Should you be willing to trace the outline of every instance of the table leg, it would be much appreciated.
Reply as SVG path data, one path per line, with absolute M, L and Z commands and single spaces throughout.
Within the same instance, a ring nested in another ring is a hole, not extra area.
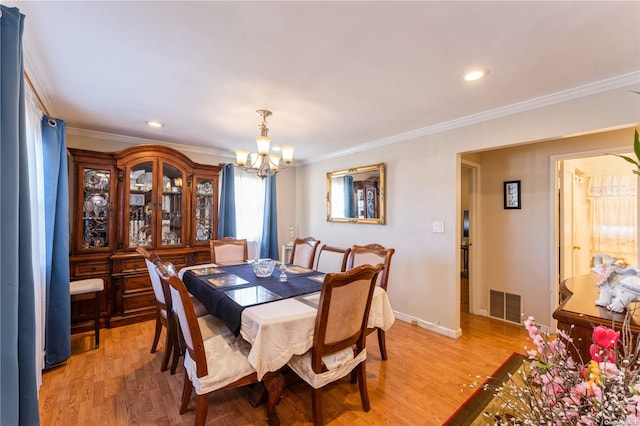
M 279 372 L 268 372 L 263 378 L 264 385 L 268 393 L 267 412 L 267 421 L 270 426 L 279 426 L 280 424 L 276 411 L 276 407 L 281 397 L 284 386 L 284 376 Z
M 249 401 L 253 408 L 256 408 L 257 406 L 267 402 L 267 392 L 263 383 L 259 382 L 254 385 L 251 390 L 251 393 L 249 397 Z

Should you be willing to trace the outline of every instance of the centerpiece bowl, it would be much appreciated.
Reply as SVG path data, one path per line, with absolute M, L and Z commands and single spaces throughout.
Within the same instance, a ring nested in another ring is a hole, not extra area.
M 254 272 L 257 277 L 267 277 L 271 276 L 274 270 L 275 266 L 275 261 L 271 259 L 260 259 L 253 263 L 253 268 Z

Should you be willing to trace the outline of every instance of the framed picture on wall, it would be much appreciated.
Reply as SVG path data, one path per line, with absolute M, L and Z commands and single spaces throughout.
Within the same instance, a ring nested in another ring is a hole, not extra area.
M 504 209 L 521 209 L 521 183 L 518 179 L 517 181 L 504 181 Z

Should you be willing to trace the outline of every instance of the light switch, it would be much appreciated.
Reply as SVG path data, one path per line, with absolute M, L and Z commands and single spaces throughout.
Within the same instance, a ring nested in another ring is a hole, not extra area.
M 432 229 L 433 233 L 444 233 L 444 222 L 442 221 L 434 221 L 432 225 Z

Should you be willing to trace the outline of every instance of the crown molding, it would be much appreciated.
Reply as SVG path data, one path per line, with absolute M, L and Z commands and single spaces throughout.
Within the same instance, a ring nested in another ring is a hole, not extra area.
M 637 71 L 605 80 L 580 86 L 548 95 L 474 114 L 407 132 L 376 140 L 343 150 L 302 162 L 301 164 L 310 164 L 337 158 L 367 150 L 413 139 L 475 124 L 511 115 L 568 101 L 640 83 L 640 71 Z
M 47 111 L 51 118 L 58 118 L 58 115 L 52 103 L 48 97 L 45 89 L 37 75 L 37 74 L 28 54 L 24 48 L 23 50 L 23 61 L 24 71 L 32 85 L 33 89 L 37 98 L 38 102 L 42 104 L 39 108 Z
M 231 158 L 228 152 L 216 148 L 210 147 L 207 148 L 193 145 L 181 144 L 152 139 L 145 138 L 111 133 L 72 127 L 67 127 L 67 133 L 73 135 L 86 137 L 96 139 L 108 140 L 114 142 L 118 142 L 130 145 L 151 144 L 157 144 L 169 147 L 178 150 L 207 155 L 214 155 L 227 158 Z
M 323 156 L 319 156 L 309 160 L 297 162 L 296 166 L 315 163 L 345 156 L 368 150 L 414 139 L 420 137 L 439 133 L 511 115 L 584 97 L 640 83 L 640 71 L 638 71 L 609 79 L 581 86 L 563 91 L 475 114 L 376 140 L 343 150 L 337 151 Z M 71 127 L 66 127 L 69 134 L 119 142 L 130 145 L 145 144 L 160 144 L 179 150 L 208 155 L 214 155 L 226 158 L 233 158 L 228 152 L 212 147 L 202 147 L 131 136 L 117 134 Z

